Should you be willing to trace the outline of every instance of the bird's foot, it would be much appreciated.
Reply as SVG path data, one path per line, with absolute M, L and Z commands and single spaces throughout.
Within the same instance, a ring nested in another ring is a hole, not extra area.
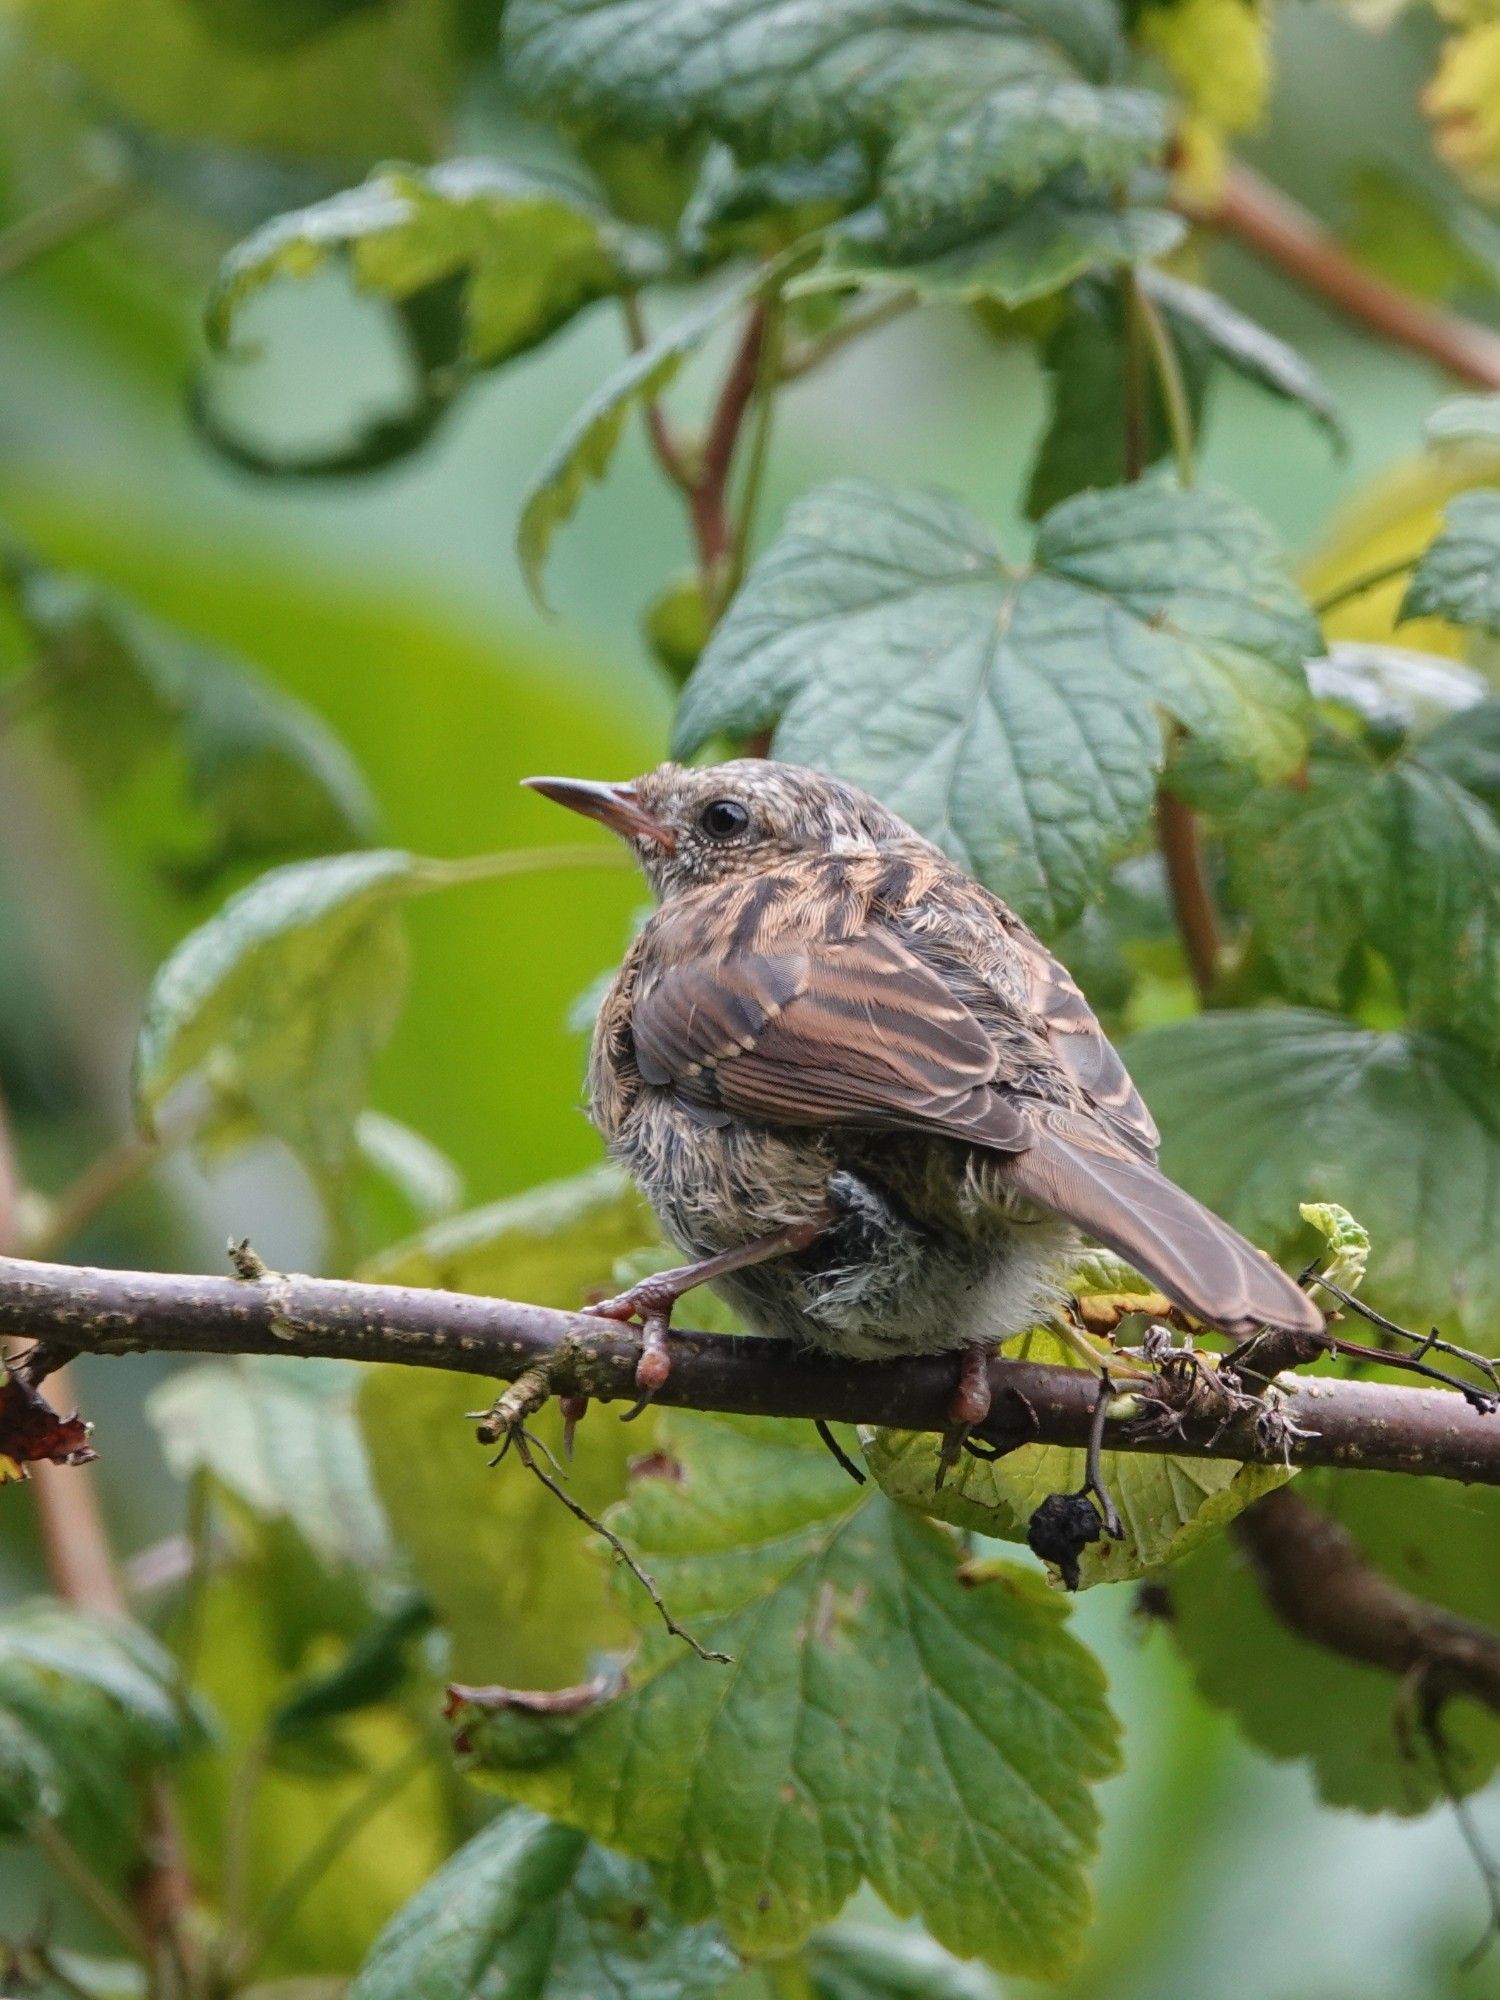
M 958 1384 L 947 1411 L 949 1422 L 943 1433 L 935 1483 L 941 1489 L 949 1472 L 958 1461 L 972 1433 L 990 1414 L 992 1399 L 988 1371 L 991 1349 L 984 1345 L 973 1345 L 961 1350 Z
M 631 1422 L 642 1414 L 669 1379 L 672 1366 L 669 1339 L 671 1314 L 687 1288 L 678 1281 L 679 1274 L 668 1272 L 647 1277 L 617 1296 L 582 1308 L 591 1315 L 627 1323 L 638 1321 L 642 1328 L 641 1350 L 634 1376 L 639 1399 L 621 1420 Z

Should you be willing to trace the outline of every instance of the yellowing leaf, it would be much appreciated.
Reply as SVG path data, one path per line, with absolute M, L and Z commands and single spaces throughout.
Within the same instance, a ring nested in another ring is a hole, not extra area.
M 1266 7 L 1253 0 L 1179 0 L 1174 4 L 1152 7 L 1142 16 L 1138 31 L 1140 39 L 1163 59 L 1199 119 L 1223 132 L 1245 131 L 1258 125 L 1263 115 L 1271 81 L 1270 24 Z
M 1500 191 L 1500 21 L 1490 21 L 1451 38 L 1444 45 L 1433 77 L 1422 96 L 1423 108 L 1434 123 L 1436 147 L 1456 173 L 1485 194 Z

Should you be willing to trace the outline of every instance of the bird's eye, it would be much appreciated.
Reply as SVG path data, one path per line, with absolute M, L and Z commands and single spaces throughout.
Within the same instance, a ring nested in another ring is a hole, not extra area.
M 733 800 L 723 799 L 708 804 L 700 814 L 699 824 L 706 834 L 716 840 L 727 840 L 745 832 L 749 825 L 749 814 L 745 807 Z

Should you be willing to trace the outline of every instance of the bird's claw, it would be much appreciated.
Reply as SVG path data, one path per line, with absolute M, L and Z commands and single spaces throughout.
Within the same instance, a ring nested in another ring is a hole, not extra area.
M 962 1351 L 958 1384 L 948 1407 L 949 1423 L 943 1433 L 934 1485 L 940 1490 L 952 1468 L 957 1464 L 973 1432 L 990 1414 L 992 1402 L 988 1371 L 989 1348 L 975 1345 Z
M 677 1288 L 658 1278 L 647 1277 L 619 1295 L 583 1307 L 583 1312 L 627 1324 L 638 1320 L 642 1329 L 641 1351 L 634 1374 L 638 1400 L 620 1421 L 632 1422 L 642 1414 L 668 1380 L 671 1370 L 669 1334 L 671 1312 L 679 1296 Z

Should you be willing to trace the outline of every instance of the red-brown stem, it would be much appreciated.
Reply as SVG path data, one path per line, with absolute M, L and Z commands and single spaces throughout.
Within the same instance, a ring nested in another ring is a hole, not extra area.
M 644 420 L 648 438 L 657 461 L 670 482 L 686 495 L 691 495 L 694 487 L 694 476 L 684 452 L 672 429 L 661 403 L 652 396 L 644 404 Z M 632 349 L 638 352 L 648 344 L 648 334 L 638 299 L 628 293 L 621 301 Z
M 769 313 L 767 301 L 757 298 L 747 314 L 740 341 L 728 369 L 704 441 L 701 464 L 689 501 L 701 567 L 710 576 L 731 555 L 733 534 L 727 503 L 728 478 L 743 421 L 757 385 Z
M 1306 1640 L 1353 1661 L 1383 1669 L 1410 1685 L 1429 1713 L 1452 1695 L 1466 1695 L 1500 1714 L 1500 1634 L 1409 1594 L 1372 1566 L 1346 1529 L 1294 1491 L 1285 1487 L 1259 1501 L 1235 1522 L 1235 1534 L 1250 1556 L 1269 1605 L 1284 1624 Z
M 129 1611 L 112 1552 L 92 1466 L 62 1467 L 43 1462 L 32 1467 L 37 1526 L 43 1557 L 54 1591 L 64 1602 L 103 1618 L 125 1618 Z M 180 1983 L 184 1959 L 184 1921 L 192 1900 L 192 1887 L 169 1797 L 159 1780 L 147 1789 L 142 1861 L 131 1886 L 131 1901 L 145 1938 L 169 1957 Z M 19 1236 L 19 1172 L 0 1105 L 0 1254 L 11 1254 Z M 70 1372 L 65 1364 L 52 1375 L 50 1392 L 63 1408 L 72 1405 Z
M 1158 835 L 1174 916 L 1193 983 L 1200 1002 L 1208 998 L 1216 982 L 1220 947 L 1218 920 L 1207 879 L 1205 859 L 1197 820 L 1191 808 L 1163 786 L 1157 796 Z
M 1426 356 L 1461 381 L 1485 388 L 1500 388 L 1500 334 L 1472 321 L 1428 305 L 1361 267 L 1336 239 L 1314 216 L 1248 167 L 1237 164 L 1230 169 L 1218 202 L 1192 211 L 1196 219 L 1217 226 L 1290 275 L 1336 310 L 1396 345 Z

